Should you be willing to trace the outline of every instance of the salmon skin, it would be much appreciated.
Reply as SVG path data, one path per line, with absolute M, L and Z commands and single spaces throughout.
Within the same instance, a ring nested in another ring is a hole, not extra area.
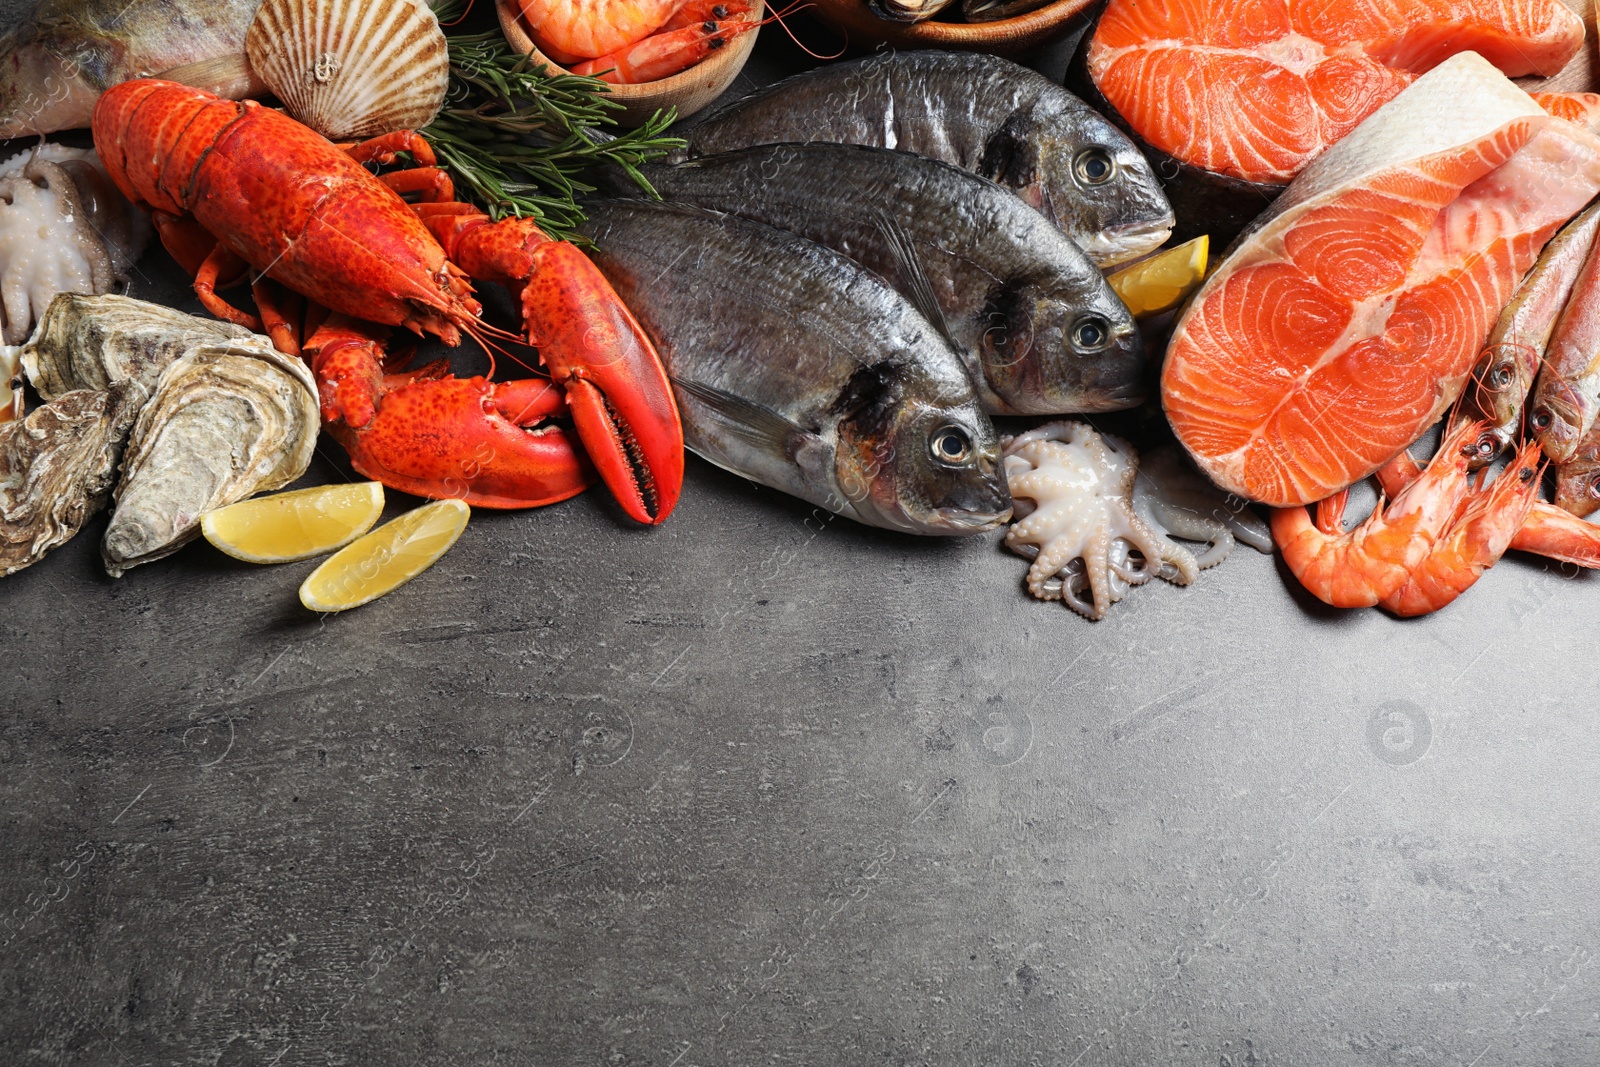
M 591 256 L 650 335 L 674 383 L 688 448 L 718 466 L 869 525 L 927 535 L 972 535 L 995 528 L 1009 518 L 1011 502 L 1000 465 L 999 442 L 961 363 L 947 341 L 904 299 L 875 275 L 834 251 L 771 227 L 694 207 L 653 202 L 607 201 L 592 206 L 580 231 L 595 244 Z
M 0 37 L 0 139 L 88 126 L 96 99 L 110 86 L 185 65 L 227 56 L 243 56 L 245 35 L 261 0 L 40 0 L 29 19 Z
M 887 53 L 825 66 L 792 76 L 723 107 L 681 132 L 690 142 L 685 158 L 719 153 L 760 144 L 812 142 L 851 143 L 912 152 L 972 171 L 1014 191 L 1058 226 L 1102 268 L 1152 251 L 1166 241 L 1174 223 L 1171 207 L 1148 163 L 1127 136 L 1077 97 L 1032 70 L 991 55 L 916 50 Z
M 1216 483 L 1252 500 L 1284 507 L 1321 500 L 1372 472 L 1412 442 L 1456 398 L 1493 323 L 1552 234 L 1600 191 L 1600 138 L 1546 113 L 1483 58 L 1466 52 L 1425 75 L 1307 168 L 1202 286 L 1174 331 L 1162 376 L 1162 402 L 1179 439 Z
M 1251 182 L 1288 182 L 1316 155 L 1339 140 L 1418 77 L 1454 54 L 1475 50 L 1509 76 L 1556 73 L 1580 51 L 1585 33 L 1581 19 L 1558 0 L 1161 0 L 1111 0 L 1094 30 L 1087 57 L 1089 75 L 1114 108 L 1146 142 L 1186 164 Z
M 1012 415 L 1107 412 L 1137 406 L 1145 397 L 1148 362 L 1135 321 L 1099 271 L 1073 242 L 1004 188 L 952 166 L 904 152 L 862 146 L 816 144 L 759 146 L 673 165 L 644 167 L 644 173 L 663 199 L 724 211 L 789 231 L 843 253 L 878 274 L 916 304 L 925 292 L 936 306 L 926 311 L 955 340 L 987 413 Z

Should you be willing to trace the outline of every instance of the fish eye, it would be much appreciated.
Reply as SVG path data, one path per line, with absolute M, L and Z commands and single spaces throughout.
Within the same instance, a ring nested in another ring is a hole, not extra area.
M 1092 352 L 1104 349 L 1111 342 L 1111 331 L 1109 323 L 1103 318 L 1093 315 L 1087 315 L 1078 319 L 1072 327 L 1071 338 L 1073 345 L 1081 351 Z
M 936 461 L 949 465 L 957 465 L 965 463 L 970 457 L 972 449 L 971 440 L 965 431 L 955 426 L 946 426 L 935 432 L 930 441 L 930 452 Z
M 1551 415 L 1547 410 L 1541 409 L 1535 413 L 1530 421 L 1535 430 L 1547 430 L 1551 425 L 1553 420 Z
M 1091 186 L 1099 186 L 1110 180 L 1116 172 L 1116 164 L 1110 153 L 1103 147 L 1096 146 L 1080 151 L 1074 162 L 1073 174 L 1080 184 Z
M 1490 378 L 1490 386 L 1497 391 L 1507 389 L 1513 382 L 1513 372 L 1509 366 L 1501 365 L 1495 369 Z
M 1600 474 L 1590 480 L 1587 487 L 1590 495 L 1596 499 L 1600 499 Z

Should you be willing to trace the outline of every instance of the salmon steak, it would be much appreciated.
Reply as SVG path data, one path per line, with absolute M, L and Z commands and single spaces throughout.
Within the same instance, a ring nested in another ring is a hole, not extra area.
M 1413 442 L 1456 398 L 1496 318 L 1553 233 L 1600 191 L 1600 137 L 1550 115 L 1483 58 L 1464 52 L 1426 74 L 1309 166 L 1240 240 L 1195 296 L 1175 329 L 1162 374 L 1162 404 L 1179 439 L 1216 484 L 1249 499 L 1281 507 L 1319 501 L 1363 478 Z
M 1145 142 L 1184 163 L 1252 182 L 1284 183 L 1418 77 L 1455 54 L 1474 50 L 1509 76 L 1555 74 L 1579 52 L 1585 36 L 1582 19 L 1558 0 L 1110 0 L 1088 48 L 1088 72 L 1103 96 Z

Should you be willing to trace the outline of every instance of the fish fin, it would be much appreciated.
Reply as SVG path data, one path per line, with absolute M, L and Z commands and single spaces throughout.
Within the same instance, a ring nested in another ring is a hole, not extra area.
M 669 375 L 673 385 L 709 408 L 724 422 L 731 433 L 754 446 L 774 449 L 783 454 L 793 456 L 809 441 L 818 439 L 816 434 L 773 410 L 710 385 Z
M 907 291 L 905 295 L 922 316 L 941 334 L 952 347 L 959 351 L 961 347 L 952 334 L 936 297 L 932 283 L 922 265 L 909 235 L 897 220 L 879 211 L 872 220 L 886 243 L 889 251 Z

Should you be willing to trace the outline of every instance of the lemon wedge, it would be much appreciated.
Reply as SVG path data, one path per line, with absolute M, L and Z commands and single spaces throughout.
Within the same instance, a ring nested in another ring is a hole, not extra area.
M 431 566 L 455 543 L 467 523 L 471 508 L 459 499 L 437 500 L 413 510 L 359 538 L 322 563 L 305 580 L 300 588 L 300 600 L 305 607 L 316 612 L 337 612 L 364 605 L 402 585 Z
M 1208 262 L 1209 236 L 1203 236 L 1160 252 L 1111 274 L 1107 280 L 1135 317 L 1145 317 L 1175 308 L 1196 289 L 1204 279 Z
M 385 503 L 382 484 L 375 482 L 323 486 L 252 498 L 203 514 L 201 521 L 202 532 L 210 543 L 231 557 L 254 563 L 282 563 L 314 557 L 339 549 L 368 531 L 380 516 Z

